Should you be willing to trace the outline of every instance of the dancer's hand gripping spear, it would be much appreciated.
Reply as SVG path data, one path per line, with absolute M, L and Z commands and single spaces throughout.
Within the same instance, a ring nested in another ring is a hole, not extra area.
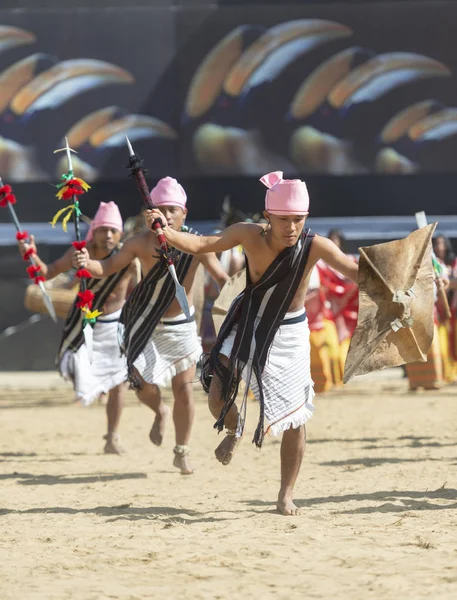
M 157 237 L 161 247 L 161 253 L 167 265 L 169 271 L 174 281 L 176 290 L 176 298 L 181 308 L 187 319 L 191 319 L 186 293 L 184 288 L 179 282 L 176 271 L 171 252 L 162 229 L 163 225 L 159 218 L 152 223 L 152 228 Z M 135 154 L 129 139 L 126 134 L 126 140 L 129 151 L 129 167 L 131 176 L 135 178 L 137 185 L 145 206 L 149 209 L 155 208 L 150 197 L 148 186 L 145 179 L 145 170 L 143 166 L 143 162 L 138 155 Z
M 54 151 L 54 153 L 66 151 L 68 172 L 62 176 L 63 182 L 57 186 L 59 189 L 57 196 L 60 199 L 71 199 L 72 204 L 57 212 L 53 219 L 52 224 L 54 226 L 60 216 L 67 212 L 67 214 L 63 219 L 62 226 L 66 232 L 66 224 L 73 213 L 76 242 L 71 243 L 77 250 L 81 250 L 86 244 L 85 240 L 81 240 L 80 227 L 79 228 L 81 213 L 77 197 L 87 191 L 90 187 L 86 182 L 74 176 L 71 153 L 75 151 L 69 147 L 68 139 L 65 137 L 65 147 Z M 83 323 L 83 333 L 90 361 L 92 357 L 93 343 L 93 333 L 92 326 L 95 322 L 97 317 L 102 313 L 96 310 L 92 311 L 92 303 L 95 296 L 93 292 L 87 289 L 86 279 L 91 277 L 90 273 L 84 269 L 79 269 L 76 274 L 80 282 L 80 291 L 78 294 L 79 300 L 77 304 L 84 314 Z
M 40 268 L 33 257 L 34 252 L 31 247 L 24 255 L 24 259 L 29 261 L 30 265 L 27 269 L 28 274 L 35 282 L 39 286 L 43 296 L 44 303 L 49 314 L 55 323 L 58 321 L 52 301 L 44 285 L 44 278 L 41 274 Z M 28 239 L 28 233 L 22 230 L 20 223 L 18 219 L 13 205 L 16 201 L 11 186 L 3 184 L 0 176 L 0 207 L 8 207 L 11 217 L 17 231 L 16 238 L 18 241 Z

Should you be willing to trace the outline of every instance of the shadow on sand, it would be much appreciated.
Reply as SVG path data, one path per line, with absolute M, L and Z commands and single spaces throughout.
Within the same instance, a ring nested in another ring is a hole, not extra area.
M 60 475 L 51 475 L 45 474 L 41 475 L 37 475 L 26 473 L 14 472 L 6 474 L 0 474 L 0 480 L 13 479 L 18 479 L 19 485 L 49 485 L 72 484 L 86 484 L 111 481 L 148 478 L 146 473 L 118 473 L 84 474 L 72 476 Z
M 324 497 L 318 497 L 296 500 L 297 506 L 305 508 L 327 504 L 344 504 L 350 502 L 377 502 L 377 506 L 365 506 L 332 512 L 340 514 L 361 514 L 384 513 L 401 513 L 415 511 L 440 510 L 448 510 L 457 509 L 457 490 L 445 487 L 432 491 L 379 491 L 370 493 L 337 495 Z M 249 506 L 257 507 L 262 506 L 271 507 L 275 502 L 256 500 L 249 500 L 244 502 Z M 451 504 L 434 503 L 433 500 L 439 500 L 456 501 Z M 274 512 L 267 508 L 264 512 Z
M 129 504 L 114 506 L 100 506 L 88 508 L 53 507 L 42 507 L 23 510 L 16 510 L 8 508 L 0 509 L 0 517 L 13 514 L 23 515 L 36 514 L 61 514 L 78 515 L 91 514 L 107 518 L 107 522 L 112 522 L 120 520 L 126 520 L 133 521 L 142 519 L 159 521 L 163 523 L 165 528 L 172 527 L 180 524 L 189 525 L 197 523 L 208 523 L 232 520 L 238 520 L 243 517 L 255 517 L 260 511 L 254 509 L 243 511 L 216 511 L 200 512 L 190 509 L 159 506 L 145 507 L 134 507 Z M 223 512 L 224 516 L 208 516 Z M 236 515 L 232 517 L 226 516 L 231 514 Z

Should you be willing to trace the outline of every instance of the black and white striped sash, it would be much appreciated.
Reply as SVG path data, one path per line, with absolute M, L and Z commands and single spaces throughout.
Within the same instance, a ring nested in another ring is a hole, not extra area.
M 133 364 L 143 350 L 157 325 L 175 297 L 175 284 L 164 261 L 160 260 L 149 272 L 134 289 L 124 306 L 121 314 L 120 321 L 124 326 L 123 337 L 121 341 L 121 350 L 126 355 L 129 374 L 129 380 L 133 387 L 140 387 L 140 382 L 135 378 Z M 183 283 L 194 257 L 193 255 L 181 253 L 175 262 L 176 272 L 179 282 Z
M 72 352 L 76 352 L 84 342 L 84 337 L 82 324 L 84 316 L 80 308 L 75 305 L 80 299 L 77 297 L 74 302 L 65 321 L 63 332 L 57 356 L 56 363 L 59 364 L 67 350 Z M 95 295 L 91 310 L 101 310 L 112 292 L 119 283 L 126 273 L 130 265 L 106 278 L 101 279 L 93 278 L 87 279 L 87 289 L 91 290 Z M 111 257 L 119 249 L 115 249 L 107 258 Z
M 219 418 L 215 425 L 219 431 L 223 430 L 225 417 L 236 399 L 243 369 L 248 366 L 248 380 L 245 387 L 248 389 L 251 375 L 255 376 L 259 388 L 260 416 L 253 440 L 257 446 L 261 447 L 264 435 L 264 407 L 261 377 L 268 355 L 268 351 L 297 291 L 305 271 L 314 234 L 307 228 L 293 247 L 284 249 L 270 265 L 258 282 L 252 284 L 247 264 L 247 284 L 245 290 L 234 300 L 221 328 L 215 345 L 210 354 L 204 358 L 201 374 L 201 383 L 208 394 L 212 376 L 216 375 L 222 385 L 222 397 L 224 404 Z M 237 323 L 237 331 L 228 367 L 224 366 L 218 358 L 223 342 Z M 243 410 L 245 403 L 240 412 L 241 417 L 240 428 L 244 427 Z

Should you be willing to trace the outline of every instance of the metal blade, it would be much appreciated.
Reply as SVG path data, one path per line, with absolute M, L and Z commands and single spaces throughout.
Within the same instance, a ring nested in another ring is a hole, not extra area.
M 415 215 L 417 226 L 418 228 L 422 228 L 427 226 L 427 220 L 426 213 L 423 211 L 419 211 L 421 212 L 416 212 Z
M 48 294 L 43 282 L 39 280 L 38 284 L 41 290 L 46 308 L 50 316 L 55 323 L 57 323 L 57 318 L 54 307 L 52 301 L 52 300 Z
M 128 148 L 130 157 L 131 156 L 134 156 L 135 152 L 134 154 L 133 148 L 129 139 L 127 135 L 125 135 Z
M 3 339 L 23 330 L 37 322 L 38 322 L 44 318 L 44 315 L 40 314 L 32 314 L 29 318 L 22 322 L 16 325 L 11 326 L 0 332 L 0 339 Z
M 180 284 L 176 274 L 176 271 L 174 265 L 168 265 L 169 271 L 175 283 L 176 291 L 175 295 L 182 310 L 187 319 L 191 318 L 190 310 L 188 304 L 187 296 L 184 287 Z
M 84 339 L 88 354 L 89 362 L 92 363 L 93 347 L 93 330 L 90 324 L 86 324 L 83 328 Z

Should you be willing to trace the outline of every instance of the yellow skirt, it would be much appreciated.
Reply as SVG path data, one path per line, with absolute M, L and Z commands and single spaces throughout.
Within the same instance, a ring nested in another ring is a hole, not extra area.
M 329 350 L 326 339 L 326 329 L 321 329 L 323 330 L 310 332 L 310 360 L 311 376 L 313 380 L 315 392 L 320 393 L 327 391 L 333 387 L 332 367 Z
M 346 361 L 347 356 L 351 339 L 349 336 L 348 338 L 347 338 L 340 342 L 340 365 L 341 373 L 344 374 L 345 361 Z
M 451 337 L 450 338 L 451 350 L 450 355 L 453 361 L 453 372 L 454 380 L 457 379 L 457 360 L 453 357 L 457 357 L 457 323 L 454 322 L 453 332 Z M 453 317 L 454 321 L 457 317 Z
M 455 378 L 456 363 L 453 358 L 451 353 L 448 324 L 438 324 L 439 342 L 443 368 L 443 379 L 447 382 L 451 382 L 455 381 L 456 377 Z
M 343 385 L 343 371 L 341 367 L 341 362 L 340 345 L 336 326 L 334 322 L 326 319 L 324 319 L 324 328 L 328 350 L 331 366 L 332 378 L 335 386 L 339 386 Z

